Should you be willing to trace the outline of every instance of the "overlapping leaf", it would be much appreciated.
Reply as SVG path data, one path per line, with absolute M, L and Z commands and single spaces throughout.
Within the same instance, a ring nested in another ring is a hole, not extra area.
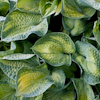
M 75 1 L 77 0 L 62 0 L 62 7 L 61 11 L 62 15 L 66 17 L 78 19 L 83 18 L 92 17 L 94 14 L 96 10 L 94 10 L 94 9 L 87 6 L 84 6 L 84 5 L 77 2 Z M 91 2 L 91 1 L 90 0 L 90 2 Z
M 37 96 L 43 93 L 53 84 L 54 84 L 54 83 L 51 78 L 49 74 L 49 72 L 47 68 L 47 66 L 45 63 L 43 64 L 38 67 L 33 69 L 26 67 L 22 68 L 18 73 L 17 82 L 18 87 L 17 85 L 17 94 L 15 95 L 19 96 L 22 95 L 26 97 L 32 97 Z
M 14 42 L 11 42 L 11 45 L 9 50 L 4 51 L 0 51 L 0 57 L 2 60 L 3 56 L 9 55 L 15 52 L 14 51 L 16 48 L 16 44 L 15 46 Z
M 100 45 L 100 34 L 99 25 L 100 23 L 97 21 L 95 21 L 93 31 L 93 33 L 98 44 Z
M 39 14 L 40 13 L 39 8 L 39 6 L 40 0 L 18 0 L 17 5 L 17 6 L 20 10 L 29 12 L 34 13 L 38 13 Z
M 77 79 L 73 78 L 72 80 L 76 90 L 77 94 L 77 100 L 94 100 L 95 97 L 91 86 L 82 79 Z
M 4 83 L 4 84 L 0 82 L 0 100 L 14 100 L 15 97 L 16 99 L 15 94 L 15 90 L 10 84 L 6 83 Z
M 100 83 L 100 73 L 99 75 L 100 71 L 100 63 L 99 58 L 100 60 L 100 54 L 98 50 L 92 45 L 86 42 L 83 42 L 77 41 L 75 47 L 76 45 L 76 53 L 73 54 L 73 58 L 76 63 L 82 67 L 83 71 L 83 75 L 82 75 L 85 81 L 87 81 L 89 84 L 94 85 Z
M 6 15 L 9 9 L 9 4 L 8 0 L 0 0 L 0 15 L 4 16 L 5 15 Z
M 21 100 L 42 100 L 43 94 L 40 95 L 35 97 L 23 97 L 23 99 Z
M 42 16 L 39 14 L 35 14 L 24 12 L 18 11 L 20 10 L 16 10 L 8 14 L 4 23 L 2 34 L 1 36 L 2 40 L 2 41 L 11 42 L 9 41 L 21 40 L 26 39 L 30 34 L 34 33 L 38 35 L 38 36 L 42 36 L 46 34 L 48 27 L 47 21 L 46 19 L 42 19 Z
M 57 69 L 59 69 L 64 71 L 66 78 L 70 78 L 75 77 L 75 74 L 74 73 L 77 69 L 76 65 L 73 63 L 72 62 L 71 66 L 69 66 L 63 65 L 58 68 L 54 68 Z
M 68 18 L 63 16 L 62 20 L 64 28 L 66 29 L 64 30 L 71 32 L 71 35 L 76 36 L 80 35 L 85 29 L 85 21 L 81 19 L 74 19 Z
M 66 79 L 64 72 L 61 70 L 55 70 L 54 72 L 53 70 L 52 77 L 52 78 L 54 82 L 58 89 L 62 89 L 65 83 L 65 79 Z
M 4 60 L 0 60 L 0 67 L 6 75 L 12 79 L 16 80 L 16 76 L 20 68 L 21 69 L 23 67 L 30 67 L 30 64 L 26 63 L 27 62 L 19 61 L 20 60 L 16 61 Z
M 42 58 L 48 63 L 51 65 L 56 66 L 60 66 L 65 64 L 66 65 L 71 65 L 71 54 L 69 53 L 74 53 L 75 51 L 75 47 L 73 42 L 69 36 L 67 34 L 58 32 L 52 33 L 54 32 L 50 33 L 49 33 L 45 35 L 45 36 L 41 38 L 37 41 L 36 42 L 32 48 L 33 52 Z
M 61 4 L 60 0 L 50 0 L 52 1 L 48 0 L 41 0 L 40 3 L 40 10 L 41 14 L 45 17 L 49 16 L 54 13 L 56 12 L 56 14 L 55 15 L 61 11 L 61 9 L 60 6 L 61 8 L 60 4 L 61 6 L 60 2 Z
M 54 87 L 52 87 L 49 89 L 44 93 L 43 100 L 75 100 L 76 95 L 74 91 L 67 91 L 67 89 L 62 89 L 60 90 L 53 86 Z
M 100 1 L 98 0 L 89 0 L 91 1 L 87 0 L 77 0 L 77 2 L 81 3 L 79 4 L 84 4 L 85 5 L 93 8 L 100 11 Z

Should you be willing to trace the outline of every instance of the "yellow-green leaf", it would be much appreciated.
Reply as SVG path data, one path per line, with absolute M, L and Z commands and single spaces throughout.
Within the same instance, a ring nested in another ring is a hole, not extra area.
M 46 19 L 42 19 L 42 16 L 39 14 L 34 14 L 26 12 L 22 12 L 18 10 L 16 10 L 8 14 L 5 21 L 3 26 L 3 30 L 1 36 L 1 41 L 10 42 L 10 41 L 21 40 L 26 39 L 29 35 L 33 33 L 39 35 L 37 36 L 42 36 L 46 34 L 48 28 L 48 24 Z
M 20 68 L 21 69 L 23 67 L 30 67 L 30 64 L 27 63 L 23 61 L 15 61 L 5 60 L 1 60 L 0 58 L 0 67 L 7 76 L 14 80 L 16 80 L 16 76 Z
M 55 66 L 59 66 L 64 65 L 64 64 L 69 66 L 70 64 L 71 66 L 71 53 L 74 53 L 75 51 L 75 46 L 73 42 L 69 36 L 65 33 L 57 32 L 51 32 L 53 33 L 49 33 L 44 36 L 38 40 L 36 42 L 33 46 L 32 49 L 34 53 L 38 55 L 38 56 L 42 58 L 48 63 L 51 65 Z
M 94 100 L 95 97 L 91 86 L 82 79 L 78 79 L 74 78 L 72 80 L 76 90 L 77 94 L 77 100 Z
M 99 61 L 100 57 L 100 52 L 91 44 L 90 43 L 77 41 L 75 44 L 76 48 L 76 53 L 74 53 L 72 57 L 73 57 L 73 59 L 76 63 L 82 67 L 83 71 L 83 72 L 82 76 L 85 81 L 92 85 L 94 85 L 100 83 L 100 59 Z
M 34 13 L 40 13 L 39 8 L 39 6 L 40 0 L 18 0 L 17 5 L 16 5 L 20 10 L 29 12 Z
M 90 17 L 93 16 L 96 10 L 92 8 L 85 6 L 77 2 L 75 1 L 77 0 L 62 0 L 62 7 L 61 11 L 62 15 L 69 18 L 73 18 L 77 19 Z
M 17 78 L 17 93 L 16 95 L 18 96 L 23 95 L 25 97 L 34 97 L 39 95 L 43 93 L 53 84 L 55 83 L 53 82 L 51 76 L 50 78 L 49 72 L 47 68 L 47 66 L 45 63 L 41 65 L 40 66 L 33 69 L 32 68 L 24 67 L 20 70 L 19 70 Z
M 98 44 L 100 45 L 100 34 L 99 25 L 100 23 L 97 21 L 94 22 L 93 33 Z
M 11 85 L 6 83 L 0 83 L 0 100 L 14 100 L 15 96 L 15 89 L 13 89 Z
M 5 16 L 7 13 L 9 9 L 9 4 L 8 0 L 0 0 L 0 15 Z
M 68 18 L 63 16 L 62 18 L 63 24 L 65 30 L 71 32 L 71 35 L 76 36 L 80 35 L 85 29 L 85 21 L 82 19 L 74 19 Z
M 52 74 L 52 78 L 55 84 L 58 89 L 62 89 L 65 83 L 66 78 L 64 72 L 63 71 L 58 69 L 59 70 L 54 70 Z
M 60 0 L 50 0 L 52 1 L 48 0 L 41 0 L 40 3 L 40 10 L 41 14 L 45 17 L 49 16 L 54 13 L 57 12 L 57 9 L 59 14 L 59 10 L 58 9 L 60 8 L 57 8 L 60 2 Z

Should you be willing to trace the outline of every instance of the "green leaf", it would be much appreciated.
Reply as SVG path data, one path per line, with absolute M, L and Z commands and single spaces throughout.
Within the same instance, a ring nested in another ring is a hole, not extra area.
M 59 15 L 61 11 L 61 1 L 60 1 L 55 11 L 55 16 Z
M 16 5 L 20 10 L 29 12 L 34 13 L 38 13 L 36 14 L 40 13 L 39 8 L 39 6 L 40 0 L 18 0 L 17 5 Z
M 65 83 L 66 78 L 64 72 L 63 71 L 58 69 L 59 70 L 54 70 L 52 74 L 52 78 L 55 84 L 58 89 L 62 89 Z
M 99 26 L 99 22 L 97 21 L 94 22 L 93 33 L 98 44 L 100 45 L 100 33 Z
M 24 12 L 18 11 L 20 10 L 16 10 L 8 14 L 5 21 L 3 26 L 3 30 L 1 36 L 1 41 L 9 42 L 12 41 L 21 40 L 26 39 L 29 35 L 33 33 L 39 35 L 37 36 L 42 36 L 46 34 L 48 26 L 47 20 L 46 19 L 42 19 L 42 16 L 39 14 L 35 14 Z
M 11 85 L 15 90 L 16 88 L 16 81 L 10 78 L 5 74 L 4 73 L 1 69 L 0 74 L 0 81 L 2 82 L 6 82 Z
M 10 54 L 14 53 L 15 48 L 16 50 L 16 46 L 13 41 L 12 43 L 11 41 L 11 45 L 9 50 L 4 51 L 0 51 L 0 57 L 2 60 L 2 57 Z
M 9 9 L 9 4 L 8 0 L 0 0 L 0 14 L 1 16 L 5 16 L 7 13 Z
M 51 32 L 53 33 L 49 33 L 45 35 L 45 36 L 36 41 L 37 42 L 33 45 L 32 49 L 34 53 L 38 55 L 38 56 L 42 58 L 48 63 L 51 65 L 56 66 L 60 66 L 65 64 L 66 65 L 71 65 L 71 54 L 69 53 L 74 53 L 75 51 L 75 47 L 73 42 L 69 36 L 67 34 L 59 32 Z
M 74 73 L 77 69 L 77 68 L 73 62 L 71 65 L 72 66 L 69 66 L 63 65 L 57 68 L 54 69 L 59 69 L 64 71 L 66 78 L 71 78 L 75 76 L 75 73 Z
M 95 96 L 94 98 L 94 94 L 91 86 L 82 79 L 78 79 L 74 78 L 72 80 L 76 90 L 77 94 L 77 100 L 94 100 Z
M 18 96 L 23 95 L 25 97 L 34 97 L 39 95 L 43 93 L 53 84 L 54 84 L 54 83 L 51 78 L 49 74 L 49 72 L 47 68 L 47 66 L 45 63 L 41 65 L 40 66 L 33 69 L 32 68 L 24 67 L 20 70 L 19 70 L 17 78 L 17 93 L 16 95 Z
M 15 0 L 10 0 L 9 9 L 10 13 L 11 12 L 17 9 L 16 4 L 17 1 Z
M 75 44 L 76 48 L 76 53 L 74 53 L 72 57 L 73 57 L 73 59 L 78 65 L 82 67 L 83 71 L 83 72 L 82 76 L 85 81 L 92 85 L 94 85 L 100 83 L 100 73 L 99 75 L 100 71 L 100 61 L 99 63 L 100 56 L 100 52 L 92 45 L 90 43 L 77 41 Z
M 92 17 L 94 14 L 96 10 L 92 8 L 85 6 L 84 5 L 79 3 L 80 2 L 76 2 L 76 0 L 62 0 L 62 7 L 61 11 L 62 15 L 69 18 L 73 18 L 77 19 L 84 18 Z M 90 2 L 91 2 L 91 1 L 90 0 Z
M 21 42 L 23 43 L 24 50 L 23 52 L 24 54 L 28 54 L 31 53 L 29 54 L 33 53 L 31 49 L 30 48 L 34 45 L 28 41 L 24 40 L 26 41 Z
M 53 86 L 45 92 L 43 96 L 43 100 L 75 100 L 76 95 L 74 91 L 67 91 L 67 89 L 63 89 L 59 90 L 59 89 Z
M 5 60 L 1 60 L 0 58 L 0 67 L 7 76 L 16 81 L 16 76 L 20 68 L 21 69 L 23 67 L 30 67 L 30 64 L 27 63 L 23 61 L 15 61 Z
M 15 89 L 13 89 L 11 85 L 7 83 L 2 84 L 4 83 L 0 83 L 0 100 L 14 100 L 15 96 Z
M 81 19 L 73 19 L 62 16 L 64 17 L 62 17 L 63 25 L 66 31 L 70 31 L 71 33 L 71 35 L 76 36 L 80 35 L 85 29 L 85 21 Z
M 52 1 L 48 0 L 41 0 L 40 3 L 40 10 L 41 14 L 45 17 L 49 16 L 54 13 L 55 13 L 59 4 L 60 0 L 50 0 Z

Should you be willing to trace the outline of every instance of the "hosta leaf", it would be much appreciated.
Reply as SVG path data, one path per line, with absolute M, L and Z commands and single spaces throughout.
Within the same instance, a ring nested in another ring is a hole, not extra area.
M 2 58 L 4 56 L 14 53 L 15 48 L 16 50 L 16 46 L 13 41 L 12 43 L 11 41 L 11 45 L 9 50 L 4 51 L 0 51 L 0 58 Z
M 89 0 L 91 1 L 87 0 L 77 0 L 78 2 L 85 5 L 93 8 L 100 11 L 100 1 L 98 0 Z
M 62 16 L 64 17 L 62 17 L 63 25 L 66 31 L 70 31 L 71 33 L 71 35 L 76 36 L 80 35 L 85 29 L 85 21 L 81 19 L 73 19 Z
M 19 0 L 8 0 L 10 1 L 17 2 Z
M 62 89 L 65 83 L 65 79 L 66 79 L 64 72 L 61 70 L 54 70 L 52 74 L 52 78 L 55 84 L 58 89 Z
M 8 0 L 0 0 L 0 15 L 6 15 L 8 10 L 9 10 L 9 4 Z
M 54 13 L 56 12 L 57 8 L 57 7 L 59 4 L 60 0 L 50 0 L 52 1 L 48 0 L 41 0 L 40 3 L 40 10 L 43 16 L 45 17 L 49 16 Z
M 3 29 L 1 37 L 2 39 L 0 40 L 8 42 L 17 40 L 21 40 L 25 39 L 32 33 L 39 35 L 37 36 L 42 36 L 46 34 L 48 26 L 47 21 L 46 19 L 42 19 L 42 16 L 39 14 L 34 14 L 30 13 L 22 12 L 18 10 L 16 10 L 8 14 L 4 23 Z
M 16 76 L 20 68 L 21 69 L 23 67 L 27 67 L 31 65 L 27 63 L 22 61 L 16 61 L 4 60 L 0 60 L 0 67 L 7 76 L 14 80 L 16 80 Z
M 61 11 L 61 1 L 60 1 L 55 11 L 55 16 L 59 15 L 59 14 Z
M 7 75 L 4 74 L 2 70 L 2 73 L 0 70 L 0 75 L 1 73 L 0 78 L 1 76 L 0 81 L 9 83 L 15 90 L 16 88 L 16 81 L 15 81 L 7 76 Z
M 33 46 L 32 48 L 33 52 L 42 58 L 48 63 L 51 65 L 56 66 L 60 66 L 65 64 L 66 65 L 71 65 L 71 57 L 70 53 L 74 53 L 75 51 L 75 47 L 73 42 L 69 36 L 67 34 L 59 32 L 55 32 L 53 33 L 54 32 L 50 33 L 47 34 L 43 37 L 36 41 L 36 42 Z
M 95 21 L 93 31 L 93 33 L 98 44 L 100 45 L 100 33 L 99 26 L 99 22 L 97 21 Z
M 70 78 L 75 76 L 74 72 L 78 69 L 77 68 L 73 62 L 71 65 L 72 66 L 69 66 L 63 65 L 58 68 L 55 69 L 60 69 L 64 71 L 66 78 Z
M 20 10 L 29 12 L 34 13 L 40 13 L 39 8 L 39 4 L 40 0 L 18 0 L 17 5 L 17 6 Z
M 44 93 L 43 100 L 75 100 L 76 95 L 74 91 L 68 91 L 65 89 L 63 89 L 59 90 L 59 89 L 55 87 L 52 87 L 49 89 Z
M 76 18 L 80 19 L 78 18 L 84 18 L 93 16 L 95 12 L 95 10 L 89 7 L 85 6 L 84 6 L 81 4 L 77 2 L 75 1 L 77 0 L 62 0 L 62 7 L 61 11 L 62 15 L 70 18 L 73 18 L 78 19 Z M 91 1 L 90 0 L 90 2 L 91 2 Z
M 23 100 L 42 100 L 43 94 L 40 95 L 35 97 L 23 97 Z
M 82 67 L 83 71 L 83 75 L 82 76 L 85 81 L 92 85 L 94 85 L 100 83 L 100 73 L 99 75 L 100 71 L 100 64 L 99 60 L 100 58 L 100 54 L 98 50 L 92 45 L 90 43 L 77 41 L 75 47 L 76 45 L 76 51 L 78 52 L 73 54 L 73 59 L 76 63 Z
M 35 67 L 39 65 L 39 62 L 36 56 L 33 56 L 32 58 L 24 60 L 23 61 L 27 63 L 32 67 Z
M 77 94 L 77 100 L 94 100 L 94 94 L 91 86 L 82 79 L 77 79 L 73 78 L 72 80 L 76 90 Z
M 13 54 L 7 55 L 1 58 L 0 59 L 15 60 L 19 60 L 28 59 L 34 56 L 34 54 L 25 54 L 19 53 L 15 53 Z
M 13 10 L 17 9 L 16 5 L 17 1 L 15 0 L 10 0 L 9 9 L 10 12 L 15 11 Z
M 23 53 L 26 54 L 32 53 L 32 50 L 29 48 L 31 48 L 33 44 L 28 41 L 26 41 L 26 40 L 22 42 L 24 47 L 24 49 Z
M 43 93 L 53 84 L 54 84 L 50 76 L 49 77 L 49 72 L 47 68 L 47 66 L 45 63 L 36 68 L 32 69 L 33 68 L 23 67 L 20 71 L 19 69 L 17 80 L 17 93 L 16 95 L 18 96 L 23 95 L 25 97 L 34 97 L 39 95 Z
M 2 84 L 1 82 L 0 84 L 0 100 L 16 100 L 14 99 L 15 97 L 15 89 L 13 89 L 13 88 L 10 84 L 6 83 Z
M 96 97 L 97 98 L 93 100 L 100 100 L 99 95 Z

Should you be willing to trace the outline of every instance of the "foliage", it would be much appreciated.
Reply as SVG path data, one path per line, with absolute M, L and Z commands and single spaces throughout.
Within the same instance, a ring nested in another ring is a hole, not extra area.
M 0 0 L 0 100 L 100 100 L 100 0 L 42 0 Z

